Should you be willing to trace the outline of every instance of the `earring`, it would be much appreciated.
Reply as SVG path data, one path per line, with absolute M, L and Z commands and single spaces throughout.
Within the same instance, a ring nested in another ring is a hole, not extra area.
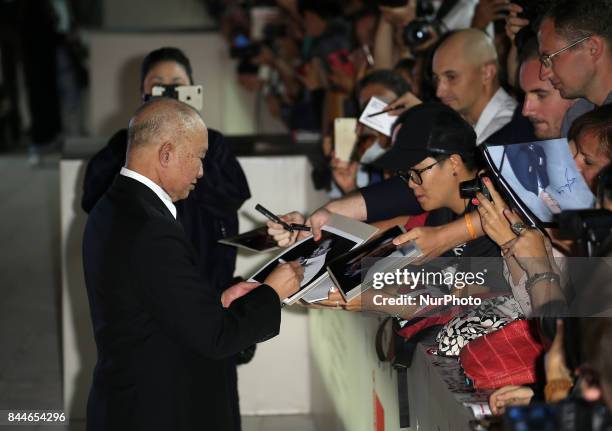
M 455 172 L 453 172 L 453 176 L 456 177 L 457 175 L 457 173 Z

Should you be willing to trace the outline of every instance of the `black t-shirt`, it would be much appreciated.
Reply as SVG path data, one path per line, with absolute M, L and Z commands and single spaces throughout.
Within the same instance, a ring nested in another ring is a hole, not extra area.
M 442 257 L 501 257 L 500 248 L 487 236 L 483 236 L 463 244 L 445 253 Z M 448 224 L 464 216 L 464 214 L 475 210 L 474 205 L 469 205 L 463 214 L 457 215 L 447 208 L 441 208 L 430 212 L 424 226 L 440 226 Z
M 407 186 L 406 182 L 399 177 L 394 177 L 360 189 L 360 191 L 364 199 L 367 211 L 367 221 L 370 223 L 395 217 L 405 215 L 417 215 L 424 212 L 414 195 L 413 191 Z
M 500 249 L 488 236 L 483 236 L 473 240 L 469 241 L 450 250 L 441 256 L 443 258 L 456 258 L 457 271 L 476 273 L 482 271 L 486 272 L 486 277 L 487 285 L 491 291 L 500 292 L 509 291 L 509 287 L 503 275 L 503 260 Z M 443 208 L 431 211 L 424 225 L 432 227 L 446 225 L 464 216 L 465 213 L 470 213 L 476 209 L 470 203 L 463 214 L 459 215 L 447 208 Z

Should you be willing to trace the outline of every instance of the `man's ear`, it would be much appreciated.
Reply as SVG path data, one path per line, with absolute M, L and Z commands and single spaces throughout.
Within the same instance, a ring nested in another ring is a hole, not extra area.
M 596 62 L 600 58 L 608 47 L 605 41 L 601 36 L 594 35 L 587 41 L 587 48 L 589 51 L 589 53 L 593 58 Z
M 481 70 L 483 82 L 490 82 L 494 80 L 497 76 L 497 68 L 496 64 L 491 62 L 492 63 L 487 63 L 483 65 Z
M 168 167 L 174 156 L 175 149 L 173 144 L 170 142 L 164 142 L 160 147 L 158 153 L 159 161 L 161 166 L 165 168 Z

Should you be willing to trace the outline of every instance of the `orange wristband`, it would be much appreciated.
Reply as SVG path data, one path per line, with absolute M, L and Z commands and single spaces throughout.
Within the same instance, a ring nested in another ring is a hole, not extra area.
M 464 217 L 465 219 L 467 230 L 472 240 L 474 240 L 478 238 L 477 234 L 473 226 L 470 213 L 466 213 Z
M 573 386 L 573 381 L 570 379 L 553 379 L 546 384 L 545 389 L 545 398 L 546 402 L 555 402 L 561 399 L 566 398 L 569 392 Z

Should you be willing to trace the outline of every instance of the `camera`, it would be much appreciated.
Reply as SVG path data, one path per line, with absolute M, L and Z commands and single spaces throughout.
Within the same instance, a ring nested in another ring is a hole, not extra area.
M 612 423 L 610 412 L 604 404 L 597 402 L 590 402 L 576 398 L 568 398 L 556 404 L 534 404 L 523 407 L 509 407 L 504 417 L 504 430 L 513 431 L 523 430 L 528 431 L 552 430 L 559 431 L 579 430 L 590 431 L 606 431 L 611 429 Z
M 482 193 L 488 200 L 492 200 L 490 193 L 481 178 L 487 174 L 481 174 L 472 180 L 464 181 L 459 184 L 460 194 L 461 198 L 466 199 L 470 199 L 476 198 L 477 193 Z
M 581 256 L 608 256 L 612 250 L 612 212 L 606 209 L 588 209 L 586 210 L 572 210 L 564 211 L 556 216 L 560 231 L 564 233 L 567 239 L 575 240 Z M 612 197 L 612 165 L 609 165 L 600 172 L 597 182 L 597 199 L 600 208 L 605 208 Z
M 606 255 L 610 248 L 610 241 L 612 230 L 612 212 L 604 209 L 588 209 L 586 210 L 570 210 L 564 211 L 557 215 L 556 218 L 560 231 L 571 236 L 569 239 L 575 240 L 581 256 L 589 256 Z
M 418 0 L 417 3 L 416 14 L 417 18 L 410 22 L 403 30 L 402 35 L 404 44 L 410 48 L 415 49 L 429 41 L 434 37 L 442 33 L 440 21 L 435 16 L 435 9 L 431 0 Z

